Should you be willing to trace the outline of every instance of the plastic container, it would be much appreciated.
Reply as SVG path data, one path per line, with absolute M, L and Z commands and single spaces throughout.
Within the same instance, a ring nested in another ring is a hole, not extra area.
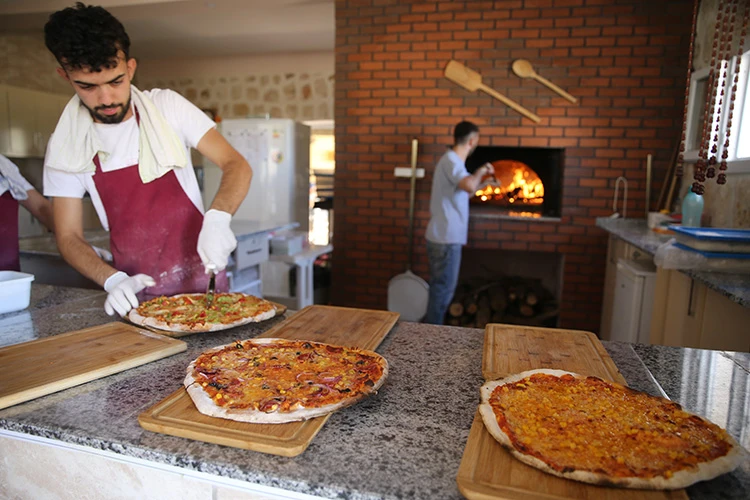
M 707 252 L 696 250 L 678 243 L 674 243 L 674 247 L 677 252 L 683 252 L 684 258 L 681 259 L 684 265 L 676 268 L 681 268 L 696 271 L 714 271 L 728 273 L 735 273 L 746 274 L 750 273 L 750 254 L 732 253 Z M 675 268 L 664 264 L 664 268 Z
M 21 310 L 27 308 L 30 302 L 31 283 L 34 279 L 34 275 L 30 274 L 13 271 L 0 271 L 0 314 Z
M 696 250 L 707 252 L 740 253 L 750 253 L 750 230 L 744 229 L 693 228 L 689 227 L 687 228 L 677 225 L 670 225 L 669 229 L 673 230 L 675 234 L 674 236 L 678 243 Z

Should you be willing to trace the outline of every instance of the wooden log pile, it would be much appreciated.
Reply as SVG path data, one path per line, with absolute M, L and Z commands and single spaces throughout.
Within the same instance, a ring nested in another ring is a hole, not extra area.
M 559 307 L 556 299 L 552 293 L 544 287 L 538 279 L 510 276 L 501 278 L 481 280 L 476 279 L 459 285 L 447 312 L 445 323 L 449 325 L 476 328 L 483 328 L 489 323 L 501 323 L 531 326 L 544 326 L 555 327 L 559 313 Z

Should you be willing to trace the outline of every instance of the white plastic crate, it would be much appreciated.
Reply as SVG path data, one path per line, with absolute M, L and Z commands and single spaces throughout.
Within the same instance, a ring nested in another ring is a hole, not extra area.
M 0 271 L 0 314 L 21 310 L 27 308 L 30 302 L 31 283 L 34 279 L 34 275 L 30 274 L 13 271 Z

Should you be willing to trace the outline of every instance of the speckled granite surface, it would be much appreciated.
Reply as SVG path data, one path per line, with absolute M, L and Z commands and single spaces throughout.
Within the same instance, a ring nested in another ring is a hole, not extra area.
M 203 350 L 242 337 L 253 337 L 282 319 L 275 319 L 261 325 L 247 326 L 225 332 L 182 337 L 189 344 L 186 352 L 0 411 L 0 428 L 36 435 L 217 475 L 329 498 L 368 499 L 460 499 L 455 478 L 478 400 L 481 372 L 482 330 L 398 323 L 377 350 L 389 360 L 391 369 L 388 381 L 377 395 L 332 415 L 305 453 L 291 459 L 147 432 L 136 423 L 138 414 L 180 387 L 186 365 Z M 663 389 L 689 409 L 717 418 L 726 413 L 730 432 L 747 446 L 750 435 L 747 383 L 750 355 L 643 346 L 609 342 L 604 345 L 631 386 L 658 395 Z M 112 321 L 101 309 L 105 294 L 63 289 L 34 291 L 38 297 L 45 295 L 50 304 L 43 308 L 41 298 L 29 312 L 34 334 L 39 337 Z M 750 472 L 746 463 L 738 472 L 689 489 L 692 498 L 748 498 Z M 11 314 L 0 316 L 0 332 L 10 328 L 23 337 L 26 327 L 14 328 Z M 711 359 L 714 369 L 692 361 L 695 356 Z M 717 380 L 712 373 L 720 371 L 723 383 L 704 384 L 703 379 Z
M 646 221 L 642 219 L 611 219 L 607 217 L 601 217 L 596 219 L 596 225 L 600 227 L 638 248 L 652 255 L 656 252 L 657 248 L 663 243 L 668 241 L 671 237 L 667 235 L 656 233 L 648 229 Z
M 657 248 L 663 243 L 669 240 L 671 236 L 655 233 L 648 228 L 644 219 L 620 219 L 596 218 L 596 225 L 636 247 L 652 255 L 656 253 Z M 720 293 L 735 302 L 750 308 L 750 274 L 735 274 L 711 272 L 681 271 L 692 278 L 705 284 L 710 288 Z

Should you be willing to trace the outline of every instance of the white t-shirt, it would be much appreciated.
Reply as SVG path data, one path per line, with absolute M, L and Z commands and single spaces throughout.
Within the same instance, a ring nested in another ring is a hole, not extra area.
M 191 160 L 190 147 L 195 148 L 202 138 L 215 124 L 206 114 L 179 94 L 171 90 L 154 89 L 142 92 L 150 99 L 179 136 L 186 148 L 187 167 L 174 169 L 178 182 L 188 197 L 202 214 L 204 211 L 201 194 Z M 104 150 L 110 153 L 106 160 L 101 166 L 103 172 L 109 172 L 137 164 L 139 155 L 139 130 L 134 114 L 131 118 L 118 124 L 107 124 L 93 123 Z M 49 168 L 45 164 L 43 182 L 45 196 L 59 197 L 82 198 L 88 192 L 103 227 L 109 231 L 107 216 L 93 180 L 94 172 L 82 173 L 71 173 Z
M 27 192 L 35 188 L 20 174 L 19 168 L 10 160 L 4 156 L 0 155 L 0 197 L 7 191 L 10 191 L 13 198 L 19 201 L 29 198 Z
M 458 187 L 459 182 L 469 175 L 464 162 L 453 150 L 449 150 L 437 163 L 433 176 L 430 203 L 430 211 L 431 217 L 426 230 L 426 239 L 434 243 L 466 245 L 468 234 L 469 206 L 469 193 Z

